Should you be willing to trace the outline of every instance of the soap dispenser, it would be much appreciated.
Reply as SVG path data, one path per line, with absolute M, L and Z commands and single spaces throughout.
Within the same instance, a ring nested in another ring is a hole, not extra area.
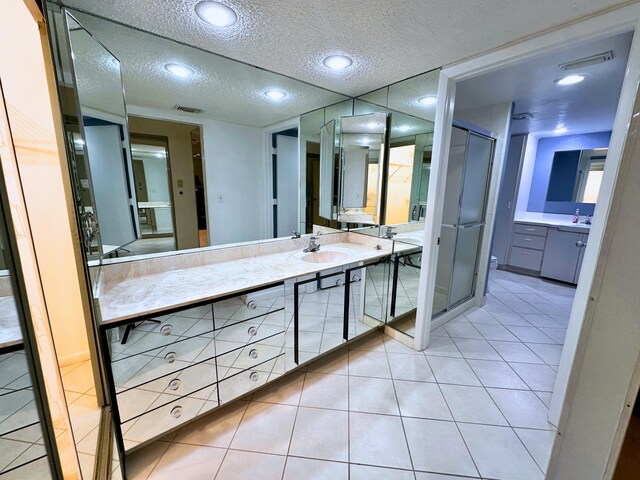
M 572 223 L 577 224 L 579 221 L 580 210 L 578 209 L 577 208 L 573 216 Z

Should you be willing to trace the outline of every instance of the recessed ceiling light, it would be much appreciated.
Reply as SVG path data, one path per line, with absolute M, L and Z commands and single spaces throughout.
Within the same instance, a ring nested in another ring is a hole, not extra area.
M 565 133 L 569 130 L 565 127 L 559 127 L 555 129 L 553 133 L 557 134 L 564 133 Z
M 407 125 L 402 125 L 397 127 L 397 130 L 401 132 L 406 132 L 410 130 L 411 128 L 411 126 Z
M 436 104 L 437 102 L 437 97 L 432 95 L 428 95 L 420 98 L 418 100 L 420 103 L 426 106 L 432 106 Z
M 182 78 L 190 76 L 194 73 L 194 70 L 187 66 L 175 63 L 169 63 L 164 66 L 165 69 L 174 75 L 178 77 L 182 77 Z
M 573 75 L 569 75 L 562 78 L 556 80 L 555 82 L 556 84 L 564 86 L 576 84 L 584 80 L 585 79 L 585 75 L 579 74 L 575 74 Z
M 323 60 L 323 64 L 327 67 L 331 69 L 336 71 L 340 71 L 352 65 L 353 62 L 351 58 L 341 55 L 333 55 L 327 57 Z
M 376 122 L 370 122 L 365 125 L 367 129 L 374 129 L 380 127 L 380 124 Z
M 266 96 L 267 96 L 273 100 L 279 100 L 283 99 L 286 95 L 286 93 L 282 91 L 273 89 L 272 90 L 268 90 L 264 92 Z
M 195 12 L 202 20 L 212 25 L 220 27 L 229 27 L 237 22 L 237 14 L 233 9 L 221 3 L 213 1 L 205 1 L 198 3 L 195 7 Z

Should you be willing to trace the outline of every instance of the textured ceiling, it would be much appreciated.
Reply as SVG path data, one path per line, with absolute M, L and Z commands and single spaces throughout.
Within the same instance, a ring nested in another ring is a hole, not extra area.
M 577 46 L 563 49 L 533 58 L 509 67 L 459 83 L 456 90 L 456 111 L 476 109 L 505 102 L 515 102 L 515 113 L 530 112 L 534 118 L 514 121 L 512 127 L 512 134 L 525 133 L 549 134 L 560 125 L 564 125 L 568 130 L 566 134 L 605 131 L 612 129 L 632 39 L 632 32 L 587 42 Z M 613 60 L 564 73 L 560 68 L 559 64 L 602 53 L 613 50 Z M 586 73 L 586 79 L 578 84 L 567 86 L 556 85 L 553 81 L 570 73 Z
M 88 15 L 72 12 L 80 23 L 110 51 L 106 50 L 80 29 L 71 33 L 77 67 L 78 81 L 85 105 L 114 114 L 114 81 L 119 83 L 117 67 L 108 51 L 113 53 L 122 65 L 127 104 L 158 109 L 165 111 L 173 109 L 176 104 L 203 109 L 203 116 L 245 125 L 262 127 L 286 120 L 315 109 L 345 100 L 345 96 L 286 77 L 161 38 Z M 177 78 L 163 68 L 168 63 L 178 63 L 190 66 L 195 74 L 185 78 Z M 273 101 L 263 93 L 269 89 L 280 89 L 288 95 L 280 101 Z M 194 121 L 198 122 L 199 115 L 193 115 Z
M 200 0 L 62 0 L 67 5 L 245 62 L 352 96 L 359 95 L 414 75 L 476 55 L 504 44 L 559 25 L 602 9 L 623 3 L 619 0 L 367 0 L 326 0 L 304 1 L 280 0 L 261 1 L 243 0 L 220 0 L 237 11 L 239 20 L 234 26 L 224 29 L 209 26 L 196 17 L 193 6 Z M 329 54 L 347 54 L 354 60 L 353 66 L 341 73 L 331 73 L 320 61 Z

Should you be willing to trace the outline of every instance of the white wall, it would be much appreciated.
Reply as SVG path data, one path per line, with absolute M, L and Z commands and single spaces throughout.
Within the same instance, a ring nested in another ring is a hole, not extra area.
M 264 150 L 263 129 L 239 125 L 199 116 L 182 114 L 174 112 L 128 105 L 128 114 L 150 118 L 163 119 L 200 125 L 202 130 L 203 150 L 203 165 L 205 180 L 207 223 L 210 245 L 216 245 L 267 238 L 266 224 L 265 185 L 264 173 L 266 156 Z M 223 202 L 218 201 L 221 193 Z

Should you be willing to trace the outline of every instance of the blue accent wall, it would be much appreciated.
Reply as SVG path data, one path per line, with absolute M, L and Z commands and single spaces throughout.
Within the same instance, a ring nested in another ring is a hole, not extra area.
M 608 148 L 611 136 L 611 131 L 586 134 L 539 138 L 527 211 L 535 212 L 573 214 L 578 207 L 582 214 L 593 214 L 594 204 L 588 204 L 568 202 L 546 202 L 547 190 L 555 151 L 592 149 L 597 148 Z

